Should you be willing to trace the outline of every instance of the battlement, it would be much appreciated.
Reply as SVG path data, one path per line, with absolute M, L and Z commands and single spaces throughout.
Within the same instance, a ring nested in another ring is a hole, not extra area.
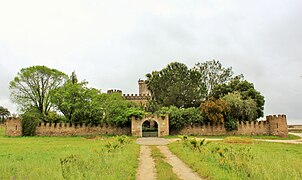
M 286 121 L 286 115 L 280 114 L 278 116 L 276 115 L 270 115 L 266 116 L 266 120 L 269 121 L 278 121 L 282 122 Z
M 122 90 L 112 89 L 110 90 L 109 91 L 108 89 L 107 94 L 119 93 L 122 94 Z
M 152 97 L 148 94 L 123 94 L 123 97 L 127 100 L 146 100 L 150 97 Z

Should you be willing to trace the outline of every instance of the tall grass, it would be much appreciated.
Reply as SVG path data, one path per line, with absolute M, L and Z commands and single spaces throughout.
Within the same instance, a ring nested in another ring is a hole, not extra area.
M 116 138 L 102 138 L 102 137 L 90 139 L 82 137 L 17 137 L 11 138 L 2 136 L 0 139 L 0 179 L 135 179 L 136 170 L 138 165 L 139 146 L 135 144 L 133 140 L 129 140 L 129 143 L 122 143 Z
M 229 139 L 224 142 L 212 142 L 204 146 L 202 146 L 201 151 L 197 151 L 181 142 L 171 143 L 169 147 L 173 153 L 174 153 L 190 166 L 190 167 L 196 171 L 203 177 L 211 179 L 302 179 L 302 145 L 285 144 L 279 143 L 255 142 L 248 140 L 240 140 L 236 139 Z

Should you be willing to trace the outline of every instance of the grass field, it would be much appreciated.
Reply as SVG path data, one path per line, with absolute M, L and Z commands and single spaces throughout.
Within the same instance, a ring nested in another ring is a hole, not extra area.
M 236 137 L 248 138 L 259 139 L 276 140 L 290 140 L 301 139 L 301 137 L 294 135 L 290 134 L 289 133 L 288 138 L 284 138 L 276 136 L 262 135 L 237 135 Z M 205 136 L 201 135 L 199 136 L 193 136 L 191 137 L 203 138 L 207 138 L 212 139 L 210 138 L 224 139 L 230 137 L 232 137 L 232 135 L 211 135 Z M 178 138 L 181 136 L 177 135 L 169 135 L 164 137 L 168 139 L 174 138 Z
M 98 137 L 94 138 L 76 137 L 4 137 L 3 135 L 4 131 L 2 126 L 0 129 L 0 179 L 85 179 L 135 179 L 136 169 L 138 165 L 139 145 L 135 144 L 133 139 L 128 139 L 130 143 L 123 143 L 123 145 L 115 138 Z
M 224 141 L 218 142 L 211 142 L 206 145 L 201 145 L 200 150 L 194 147 L 195 143 L 187 142 L 185 146 L 183 142 L 176 142 L 168 145 L 171 151 L 174 153 L 204 178 L 215 179 L 292 179 L 302 179 L 302 145 L 298 145 L 278 143 L 258 142 L 248 139 L 243 138 L 239 141 L 238 137 L 234 138 L 230 138 Z

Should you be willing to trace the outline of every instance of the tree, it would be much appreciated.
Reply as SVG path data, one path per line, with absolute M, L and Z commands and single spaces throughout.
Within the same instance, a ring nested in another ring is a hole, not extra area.
M 213 90 L 211 94 L 214 98 L 218 99 L 230 93 L 239 92 L 242 97 L 243 101 L 244 100 L 252 99 L 255 102 L 257 107 L 256 114 L 255 118 L 263 117 L 264 113 L 264 105 L 265 101 L 264 96 L 262 96 L 260 92 L 255 89 L 253 83 L 251 83 L 245 80 L 235 79 L 234 79 L 229 82 L 230 83 L 217 85 Z M 248 103 L 254 103 L 252 102 L 245 102 Z
M 225 118 L 225 126 L 228 131 L 235 130 L 237 129 L 237 122 L 242 121 L 255 121 L 257 118 L 257 107 L 255 101 L 252 99 L 250 97 L 244 100 L 239 92 L 235 91 L 234 93 L 230 93 L 221 98 L 223 100 L 226 102 L 226 106 L 224 114 Z
M 193 69 L 189 69 L 186 65 L 178 62 L 174 62 L 167 65 L 167 67 L 159 71 L 154 71 L 146 75 L 147 79 L 146 82 L 148 87 L 151 92 L 152 98 L 153 101 L 162 106 L 170 106 L 172 105 L 180 108 L 194 107 L 198 107 L 201 101 L 205 95 L 205 88 L 203 83 L 201 82 L 200 73 Z
M 10 116 L 11 113 L 10 112 L 8 109 L 1 106 L 0 107 L 0 119 L 2 123 L 4 119 L 5 120 L 8 116 Z
M 141 116 L 142 114 L 142 109 L 141 109 L 133 102 L 125 100 L 121 94 L 119 93 L 114 93 L 110 94 L 102 94 L 98 97 L 97 101 L 100 108 L 103 109 L 104 113 L 104 121 L 108 123 L 117 125 L 122 126 L 129 126 L 131 122 L 130 117 L 133 115 L 137 116 Z
M 215 60 L 211 60 L 213 61 L 207 61 L 203 63 L 197 63 L 195 69 L 200 72 L 201 76 L 201 81 L 205 83 L 207 95 L 209 96 L 214 88 L 218 85 L 221 84 L 229 82 L 231 79 L 236 78 L 243 78 L 243 75 L 238 75 L 240 76 L 233 77 L 234 74 L 232 70 L 232 67 L 224 68 L 220 62 Z
M 87 94 L 88 88 L 85 86 L 89 83 L 85 81 L 78 83 L 78 80 L 76 75 L 74 71 L 69 79 L 65 82 L 63 86 L 58 87 L 58 88 L 51 91 L 51 101 L 54 106 L 66 117 L 68 122 L 75 122 L 79 121 L 75 119 L 75 113 L 85 105 L 85 103 L 89 103 L 86 101 L 92 97 L 87 97 L 88 93 Z
M 52 107 L 52 103 L 50 101 L 50 91 L 59 87 L 68 78 L 64 73 L 59 71 L 55 69 L 51 69 L 45 66 L 31 66 L 33 67 L 24 68 L 20 70 L 17 75 L 10 83 L 11 98 L 15 102 L 20 106 L 22 111 L 26 111 L 29 108 L 35 108 L 41 113 L 42 117 L 46 116 Z
M 224 100 L 220 99 L 211 98 L 209 99 L 204 101 L 201 105 L 201 112 L 204 113 L 210 123 L 214 124 L 226 121 L 225 120 L 225 117 L 226 103 Z

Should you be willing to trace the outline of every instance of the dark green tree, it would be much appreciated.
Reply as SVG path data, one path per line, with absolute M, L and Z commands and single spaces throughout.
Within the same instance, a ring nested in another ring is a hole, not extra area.
M 169 64 L 163 69 L 159 71 L 154 71 L 146 75 L 147 78 L 146 82 L 148 87 L 151 92 L 152 96 L 152 100 L 157 104 L 161 106 L 170 106 L 172 105 L 181 108 L 193 107 L 197 107 L 200 105 L 201 101 L 205 96 L 205 88 L 204 84 L 201 80 L 201 76 L 199 72 L 193 69 L 189 69 L 184 63 L 174 62 Z
M 24 68 L 20 70 L 17 75 L 10 83 L 11 98 L 15 102 L 20 106 L 21 110 L 25 112 L 28 109 L 35 108 L 41 113 L 42 117 L 46 116 L 52 107 L 52 103 L 50 101 L 50 91 L 57 88 L 64 83 L 67 77 L 64 73 L 59 71 L 55 69 L 51 69 L 45 66 L 31 66 L 33 67 Z
M 2 122 L 9 116 L 10 116 L 11 113 L 10 112 L 8 109 L 1 106 L 0 107 L 0 122 Z

